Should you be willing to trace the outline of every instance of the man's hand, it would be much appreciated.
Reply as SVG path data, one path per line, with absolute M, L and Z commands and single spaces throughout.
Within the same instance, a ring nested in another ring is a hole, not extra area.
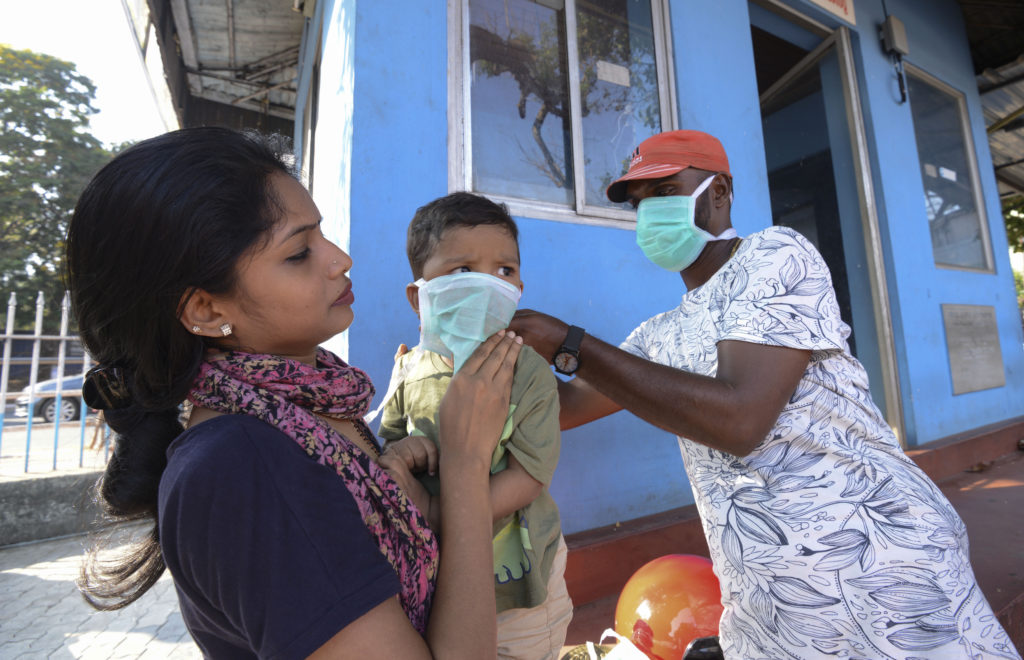
M 580 374 L 588 361 L 585 349 L 580 352 L 581 372 L 577 372 L 577 377 L 567 381 L 559 379 L 558 386 L 560 405 L 559 421 L 561 430 L 570 429 L 611 414 L 621 409 L 620 405 L 587 384 Z M 530 345 L 538 354 L 550 363 L 565 340 L 569 326 L 560 320 L 537 311 L 524 309 L 516 312 L 508 328 L 521 336 L 526 344 Z
M 553 359 L 554 355 L 564 342 L 569 326 L 560 320 L 537 311 L 527 309 L 523 309 L 516 312 L 508 328 L 522 337 L 524 342 L 530 346 L 542 357 L 550 363 Z
M 384 455 L 394 454 L 403 460 L 409 471 L 415 474 L 426 471 L 431 475 L 437 474 L 438 454 L 436 445 L 424 435 L 411 435 L 398 440 L 385 443 Z

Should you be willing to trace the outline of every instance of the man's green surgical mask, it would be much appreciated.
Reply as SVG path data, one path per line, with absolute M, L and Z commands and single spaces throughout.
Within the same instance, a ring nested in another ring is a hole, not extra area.
M 730 227 L 716 237 L 695 225 L 695 209 L 697 199 L 710 185 L 716 175 L 707 178 L 688 196 L 648 197 L 639 203 L 637 213 L 636 242 L 647 258 L 657 265 L 674 272 L 679 272 L 690 266 L 698 257 L 708 242 L 726 240 L 737 237 L 736 229 Z
M 420 347 L 453 359 L 454 370 L 458 371 L 475 349 L 490 336 L 499 330 L 506 328 L 516 310 L 522 292 L 518 287 L 497 277 L 485 273 L 465 272 L 417 281 L 421 330 Z

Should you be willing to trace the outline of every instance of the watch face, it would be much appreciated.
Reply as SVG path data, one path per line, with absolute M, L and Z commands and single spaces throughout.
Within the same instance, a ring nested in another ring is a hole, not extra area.
M 554 359 L 554 364 L 557 370 L 563 373 L 571 374 L 578 368 L 578 361 L 577 357 L 567 352 L 561 352 L 556 355 Z

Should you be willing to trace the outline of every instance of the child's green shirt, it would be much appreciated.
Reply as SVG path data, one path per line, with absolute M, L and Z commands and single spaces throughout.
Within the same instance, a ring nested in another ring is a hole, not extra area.
M 547 363 L 531 348 L 523 346 L 515 368 L 508 416 L 501 440 L 492 457 L 492 475 L 507 467 L 507 453 L 511 453 L 531 476 L 545 486 L 540 494 L 526 507 L 494 523 L 494 563 L 497 610 L 534 607 L 544 602 L 550 570 L 561 534 L 558 510 L 548 490 L 558 460 L 560 449 L 559 407 L 556 380 Z M 409 435 L 424 435 L 440 447 L 437 430 L 439 407 L 453 374 L 437 353 L 415 349 L 397 359 L 392 378 L 398 378 L 403 370 L 409 370 L 383 410 L 379 435 L 386 440 L 397 440 Z M 433 496 L 439 494 L 439 479 L 422 472 L 419 479 Z

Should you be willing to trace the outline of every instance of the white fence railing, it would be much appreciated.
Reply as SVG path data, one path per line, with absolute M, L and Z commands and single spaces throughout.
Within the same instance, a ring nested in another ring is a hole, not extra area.
M 90 366 L 90 356 L 82 349 L 78 336 L 69 334 L 69 299 L 65 294 L 61 311 L 60 334 L 43 334 L 44 298 L 41 292 L 37 295 L 33 333 L 14 333 L 17 297 L 12 292 L 8 302 L 0 368 L 0 474 L 103 467 L 109 451 L 109 432 L 100 415 L 94 413 L 82 402 L 81 391 L 82 378 Z M 39 374 L 50 366 L 49 377 L 40 380 Z M 86 439 L 91 434 L 87 452 Z M 52 431 L 52 444 L 47 441 Z

